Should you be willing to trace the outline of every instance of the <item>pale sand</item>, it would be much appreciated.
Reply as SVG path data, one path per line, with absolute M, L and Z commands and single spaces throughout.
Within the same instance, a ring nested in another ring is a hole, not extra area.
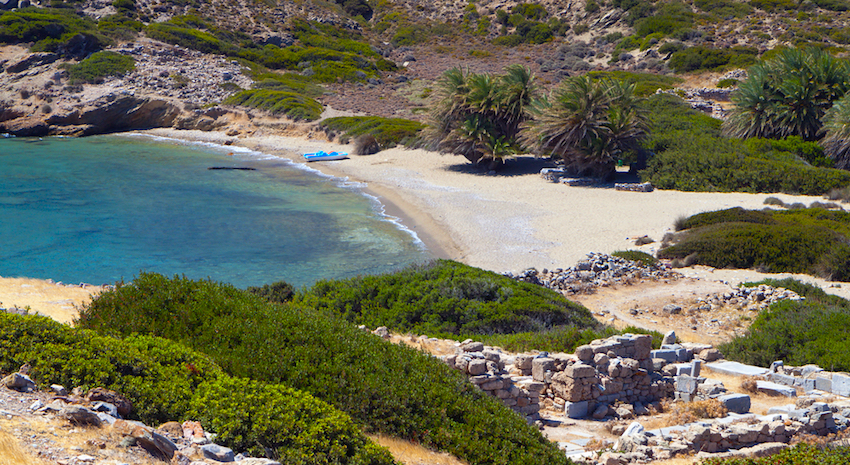
M 651 193 L 622 192 L 611 188 L 571 187 L 546 181 L 538 175 L 543 162 L 529 157 L 510 163 L 503 172 L 493 175 L 476 172 L 464 158 L 427 151 L 398 148 L 367 156 L 353 156 L 348 160 L 312 163 L 308 165 L 325 173 L 365 183 L 370 191 L 378 195 L 391 212 L 397 212 L 405 226 L 422 235 L 426 244 L 442 251 L 441 255 L 478 267 L 500 272 L 534 267 L 539 268 L 571 267 L 589 252 L 612 252 L 617 250 L 638 249 L 655 253 L 661 239 L 678 217 L 736 206 L 753 209 L 764 208 L 764 199 L 772 195 L 788 202 L 810 203 L 823 198 L 777 194 L 695 193 L 657 190 Z M 154 135 L 221 143 L 228 140 L 237 145 L 288 158 L 302 164 L 300 153 L 319 149 L 350 151 L 353 147 L 294 137 L 268 136 L 233 138 L 216 132 L 151 130 Z M 634 238 L 646 235 L 659 242 L 641 247 L 633 246 Z
M 86 287 L 58 285 L 44 280 L 24 278 L 18 278 L 2 277 L 0 281 L 0 308 L 24 308 L 29 307 L 30 312 L 45 315 L 64 323 L 70 323 L 77 315 L 77 307 L 89 302 L 92 295 L 100 292 L 102 288 L 98 286 L 90 286 Z
M 311 163 L 310 167 L 327 174 L 365 183 L 367 191 L 378 196 L 389 214 L 400 218 L 402 224 L 416 233 L 435 255 L 497 272 L 572 266 L 589 252 L 612 252 L 617 250 L 636 249 L 654 254 L 664 234 L 671 231 L 673 222 L 679 217 L 736 206 L 753 209 L 763 208 L 765 197 L 776 196 L 787 202 L 801 202 L 808 204 L 822 198 L 777 194 L 697 193 L 657 190 L 651 193 L 622 192 L 609 188 L 573 187 L 549 182 L 538 176 L 543 161 L 524 156 L 519 162 L 511 162 L 500 174 L 490 175 L 475 171 L 464 158 L 427 151 L 396 148 L 368 156 L 352 156 L 349 160 Z M 268 136 L 230 137 L 221 132 L 211 132 L 156 129 L 145 132 L 151 135 L 222 144 L 226 142 L 304 163 L 300 154 L 321 149 L 351 151 L 353 147 L 300 137 Z M 70 302 L 79 305 L 82 301 L 76 297 L 40 298 L 40 291 L 33 293 L 34 299 L 20 300 L 21 288 L 8 291 L 0 284 L 0 301 L 5 306 L 28 305 L 38 312 L 53 315 L 63 321 L 69 321 L 74 313 Z M 750 271 L 718 270 L 712 272 L 702 269 L 685 273 L 735 283 L 769 276 Z M 798 274 L 805 281 L 814 281 L 831 292 L 850 298 L 850 287 L 828 289 L 829 283 Z M 646 235 L 658 241 L 641 247 L 633 246 L 634 238 Z M 82 289 L 68 289 L 72 292 L 87 293 Z

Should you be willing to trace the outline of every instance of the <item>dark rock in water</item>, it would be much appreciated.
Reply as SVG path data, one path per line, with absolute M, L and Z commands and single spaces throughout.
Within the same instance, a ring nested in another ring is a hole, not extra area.
M 208 170 L 236 170 L 251 171 L 256 170 L 256 168 L 246 167 L 226 167 L 216 166 L 214 167 L 209 167 Z

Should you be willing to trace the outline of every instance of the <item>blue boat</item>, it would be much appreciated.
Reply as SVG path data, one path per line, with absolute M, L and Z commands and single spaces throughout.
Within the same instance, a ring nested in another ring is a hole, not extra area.
M 302 154 L 307 162 L 319 161 L 323 161 L 340 160 L 348 158 L 348 152 L 338 152 L 334 151 L 329 153 L 322 151 L 315 152 Z

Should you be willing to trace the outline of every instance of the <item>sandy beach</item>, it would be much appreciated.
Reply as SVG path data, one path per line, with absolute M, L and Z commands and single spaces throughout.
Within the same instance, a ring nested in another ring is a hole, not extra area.
M 655 254 L 664 234 L 671 231 L 677 217 L 737 206 L 753 209 L 764 208 L 764 198 L 775 196 L 788 203 L 801 202 L 808 204 L 822 198 L 776 194 L 698 193 L 659 190 L 649 193 L 616 191 L 611 187 L 572 187 L 547 181 L 538 174 L 545 161 L 525 156 L 512 161 L 498 174 L 489 174 L 477 170 L 462 157 L 396 147 L 367 157 L 353 155 L 348 160 L 311 163 L 310 167 L 328 174 L 364 184 L 367 192 L 377 196 L 385 207 L 385 212 L 416 233 L 434 255 L 497 272 L 517 271 L 531 267 L 552 269 L 572 266 L 589 252 L 610 252 L 633 249 Z M 169 129 L 155 129 L 144 132 L 154 136 L 238 146 L 287 158 L 296 163 L 304 163 L 301 153 L 322 150 L 351 151 L 352 147 L 330 143 L 325 140 L 273 135 L 230 137 L 221 132 L 186 131 Z M 5 307 L 29 305 L 34 310 L 69 322 L 75 313 L 73 306 L 85 302 L 93 289 L 68 288 L 36 280 L 18 281 L 14 278 L 0 278 L 0 301 Z M 714 270 L 703 266 L 681 270 L 688 276 L 727 281 L 732 284 L 772 277 L 787 277 L 791 274 L 769 275 L 749 270 Z M 793 276 L 808 282 L 815 282 L 830 292 L 850 299 L 850 286 L 838 287 L 823 280 L 801 275 Z M 635 237 L 648 236 L 657 242 L 638 247 L 634 245 Z
M 788 202 L 810 203 L 823 198 L 777 194 L 695 193 L 659 190 L 649 193 L 616 191 L 612 188 L 572 187 L 547 181 L 539 175 L 544 160 L 524 157 L 511 161 L 496 175 L 478 171 L 462 157 L 395 147 L 370 156 L 352 156 L 348 160 L 311 163 L 310 167 L 327 174 L 365 183 L 368 191 L 378 196 L 391 215 L 400 217 L 403 224 L 419 234 L 423 241 L 438 255 L 497 272 L 536 268 L 570 267 L 589 252 L 612 252 L 617 250 L 638 249 L 654 254 L 665 233 L 670 232 L 676 218 L 702 212 L 738 206 L 751 209 L 764 207 L 764 199 L 772 195 Z M 304 163 L 299 154 L 320 149 L 350 151 L 352 147 L 298 137 L 256 136 L 241 138 L 228 137 L 222 133 L 157 129 L 146 132 L 153 135 L 242 146 Z M 641 247 L 634 246 L 634 239 L 645 235 L 658 241 Z

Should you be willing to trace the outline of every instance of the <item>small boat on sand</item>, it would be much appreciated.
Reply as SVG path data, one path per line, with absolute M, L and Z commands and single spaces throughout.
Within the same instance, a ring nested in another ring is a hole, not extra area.
M 340 160 L 348 158 L 348 152 L 337 152 L 335 151 L 331 152 L 317 151 L 319 152 L 307 153 L 303 154 L 303 156 L 307 162 L 318 161 L 323 161 Z

